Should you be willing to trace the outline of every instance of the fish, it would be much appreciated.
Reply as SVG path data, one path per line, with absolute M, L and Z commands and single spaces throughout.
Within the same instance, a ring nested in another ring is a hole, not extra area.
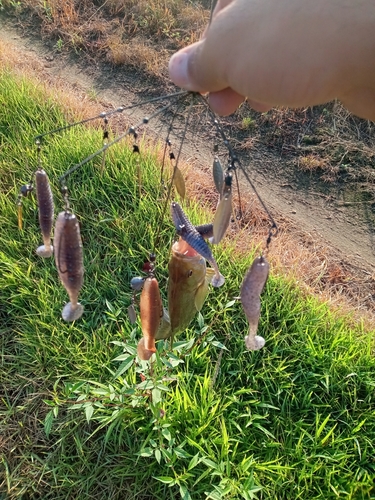
M 265 346 L 265 339 L 257 334 L 261 306 L 260 297 L 265 284 L 268 278 L 269 272 L 269 264 L 263 256 L 261 256 L 256 258 L 245 276 L 241 286 L 240 298 L 244 311 L 249 323 L 249 332 L 247 336 L 245 336 L 245 344 L 248 350 L 258 350 Z
M 214 277 L 215 271 L 207 267 L 204 258 L 181 237 L 172 245 L 172 254 L 168 266 L 169 277 L 168 286 L 168 294 L 169 330 L 165 327 L 168 322 L 165 317 L 163 327 L 160 327 L 156 335 L 156 339 L 173 337 L 187 328 L 193 319 L 197 312 L 201 311 L 209 289 L 209 285 Z
M 53 247 L 51 243 L 51 234 L 53 225 L 54 213 L 54 208 L 53 197 L 47 174 L 44 170 L 40 168 L 35 173 L 35 178 L 36 192 L 39 214 L 39 224 L 40 226 L 44 244 L 40 246 L 36 249 L 36 253 L 41 257 L 46 258 L 51 257 L 53 253 Z
M 213 287 L 219 287 L 223 285 L 225 281 L 224 277 L 220 272 L 217 264 L 208 245 L 202 236 L 192 224 L 189 220 L 179 204 L 176 202 L 172 202 L 171 207 L 171 215 L 178 235 L 192 248 L 210 263 L 215 272 L 214 276 L 211 283 Z
M 232 212 L 232 178 L 231 174 L 226 174 L 223 192 L 218 205 L 216 211 L 213 224 L 213 238 L 212 243 L 217 244 L 221 241 L 224 236 L 229 225 Z
M 163 314 L 163 309 L 161 296 L 157 279 L 151 276 L 145 279 L 140 299 L 140 314 L 142 333 L 143 334 L 142 341 L 138 344 L 137 349 L 138 355 L 141 360 L 147 360 L 156 352 L 155 341 L 155 337 L 160 325 Z
M 83 262 L 83 250 L 79 224 L 75 215 L 68 211 L 64 211 L 59 213 L 56 220 L 54 237 L 55 259 L 59 277 L 70 298 L 70 302 L 65 305 L 62 312 L 62 318 L 66 321 L 73 321 L 79 319 L 82 315 L 83 311 L 83 307 L 78 301 L 79 293 L 83 284 L 84 269 Z

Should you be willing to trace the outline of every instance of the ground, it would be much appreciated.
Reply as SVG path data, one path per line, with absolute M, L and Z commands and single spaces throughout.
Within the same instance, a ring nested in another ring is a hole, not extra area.
M 354 308 L 360 311 L 372 311 L 375 298 L 375 253 L 373 244 L 375 217 L 374 184 L 375 180 L 374 157 L 371 148 L 375 141 L 374 124 L 351 118 L 339 105 L 331 104 L 324 108 L 303 110 L 291 113 L 275 111 L 254 120 L 252 114 L 243 109 L 236 119 L 237 128 L 233 133 L 233 121 L 226 120 L 233 142 L 244 159 L 244 164 L 249 164 L 248 172 L 266 205 L 281 228 L 282 237 L 272 251 L 289 254 L 279 258 L 281 265 L 303 275 L 307 284 L 319 292 L 328 289 L 331 294 L 345 295 Z M 98 106 L 107 109 L 158 95 L 159 87 L 151 79 L 143 80 L 141 73 L 104 63 L 62 53 L 53 46 L 24 33 L 7 18 L 0 18 L 0 43 L 13 47 L 18 56 L 18 65 L 26 65 L 45 81 L 57 82 L 76 95 L 83 96 L 87 102 L 92 101 L 93 109 Z M 205 124 L 187 136 L 183 151 L 184 161 L 192 167 L 188 175 L 192 184 L 196 177 L 202 185 L 202 193 L 209 197 L 209 174 L 212 162 L 212 141 L 207 141 L 213 132 Z M 349 127 L 358 129 L 358 137 L 362 140 L 348 148 L 345 132 Z M 243 199 L 254 200 L 254 192 L 241 180 Z M 160 122 L 153 120 L 148 127 L 149 134 L 155 135 L 160 128 Z M 145 113 L 143 109 L 132 112 L 131 119 L 137 123 Z M 297 257 L 290 256 L 293 245 L 301 250 Z M 326 160 L 322 154 L 325 146 L 327 151 Z M 332 129 L 327 127 L 333 115 Z M 301 261 L 308 253 L 307 264 Z M 353 151 L 357 151 L 357 156 L 353 160 Z M 292 245 L 284 245 L 287 239 Z M 334 129 L 338 122 L 339 132 Z M 330 117 L 325 119 L 325 111 Z

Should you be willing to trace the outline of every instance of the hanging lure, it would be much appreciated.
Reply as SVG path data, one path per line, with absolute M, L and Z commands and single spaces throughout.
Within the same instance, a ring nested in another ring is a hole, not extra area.
M 60 279 L 70 298 L 70 302 L 64 306 L 62 313 L 62 318 L 66 321 L 73 321 L 79 319 L 83 312 L 83 306 L 78 302 L 78 298 L 83 282 L 84 269 L 83 264 L 83 251 L 79 225 L 76 216 L 67 210 L 59 213 L 56 221 L 54 238 L 55 256 L 56 265 Z
M 155 277 L 151 276 L 144 281 L 144 283 L 140 299 L 140 315 L 142 332 L 143 336 L 137 347 L 138 356 L 143 360 L 147 360 L 156 352 L 155 341 L 155 337 L 160 325 L 163 314 L 163 307 L 158 282 Z
M 29 194 L 33 191 L 34 187 L 32 181 L 29 182 L 31 183 L 23 185 L 20 190 L 17 201 L 17 205 L 18 225 L 19 230 L 22 230 L 23 221 L 22 200 L 24 197 L 28 197 Z
M 232 211 L 232 175 L 228 172 L 225 177 L 224 185 L 222 194 L 218 205 L 216 211 L 213 224 L 213 238 L 212 242 L 215 244 L 219 244 L 225 234 L 230 222 Z
M 203 237 L 191 223 L 178 203 L 172 201 L 171 210 L 172 218 L 178 235 L 190 246 L 205 259 L 210 263 L 215 272 L 215 275 L 212 279 L 211 286 L 218 287 L 223 285 L 225 281 L 224 276 L 219 271 L 218 266 L 207 243 L 206 242 Z
M 213 178 L 216 189 L 219 194 L 221 199 L 221 197 L 223 192 L 224 180 L 224 175 L 220 160 L 216 156 L 213 163 Z
M 260 311 L 261 307 L 260 296 L 268 277 L 269 271 L 269 265 L 265 258 L 262 256 L 256 258 L 246 275 L 243 281 L 240 294 L 241 302 L 249 323 L 249 332 L 247 336 L 245 336 L 245 343 L 248 350 L 258 350 L 265 346 L 265 340 L 263 337 L 256 335 L 260 316 Z
M 38 247 L 36 251 L 37 255 L 44 258 L 50 257 L 53 253 L 53 247 L 51 243 L 51 234 L 53 225 L 54 211 L 53 197 L 47 174 L 42 168 L 39 168 L 35 173 L 35 182 L 39 216 L 39 222 L 44 244 Z
M 183 201 L 185 198 L 186 191 L 185 182 L 183 175 L 180 169 L 176 166 L 174 167 L 173 176 L 173 182 L 177 191 Z
M 159 329 L 155 339 L 167 338 L 186 329 L 198 311 L 200 311 L 208 293 L 208 286 L 214 277 L 214 270 L 206 267 L 205 259 L 183 239 L 179 237 L 179 240 L 173 244 L 171 258 L 168 265 L 169 276 L 168 285 L 168 307 L 170 322 L 170 329 L 169 332 L 165 325 L 163 329 Z

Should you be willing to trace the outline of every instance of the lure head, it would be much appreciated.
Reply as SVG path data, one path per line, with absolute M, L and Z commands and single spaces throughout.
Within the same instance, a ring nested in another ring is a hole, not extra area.
M 33 192 L 33 186 L 30 184 L 26 184 L 21 187 L 20 192 L 23 197 L 27 197 L 32 190 Z

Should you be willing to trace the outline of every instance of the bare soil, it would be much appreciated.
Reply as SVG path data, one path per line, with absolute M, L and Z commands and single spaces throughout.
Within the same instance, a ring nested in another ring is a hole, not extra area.
M 259 116 L 243 108 L 235 118 L 226 120 L 227 133 L 247 165 L 247 170 L 259 193 L 281 228 L 284 235 L 298 246 L 312 252 L 318 260 L 316 273 L 312 279 L 306 266 L 298 269 L 298 261 L 293 263 L 296 275 L 306 272 L 306 281 L 316 289 L 328 288 L 348 295 L 356 309 L 374 311 L 375 291 L 375 256 L 374 241 L 375 219 L 375 167 L 372 146 L 375 142 L 374 125 L 353 119 L 338 105 L 330 104 L 325 107 L 288 113 L 276 110 L 265 116 Z M 41 41 L 39 37 L 21 32 L 11 19 L 0 15 L 0 42 L 10 45 L 19 55 L 19 60 L 27 61 L 44 80 L 62 82 L 73 93 L 90 98 L 105 109 L 135 102 L 159 95 L 160 85 L 151 78 L 146 78 L 139 72 L 92 60 L 82 59 L 76 55 L 60 53 L 55 46 Z M 194 127 L 194 133 L 187 136 L 183 150 L 184 160 L 195 168 L 189 175 L 190 179 L 210 171 L 212 162 L 213 127 L 206 124 Z M 348 148 L 344 128 L 342 138 L 335 128 L 335 123 L 340 121 L 358 129 L 358 142 Z M 149 133 L 158 135 L 162 123 L 155 118 L 148 126 Z M 242 179 L 243 197 L 248 201 L 254 199 L 254 193 Z M 137 108 L 128 119 L 137 123 L 145 113 L 145 108 Z M 291 261 L 281 259 L 284 265 L 292 266 Z M 334 121 L 332 127 L 328 130 L 329 119 Z M 323 154 L 325 148 L 328 152 L 326 161 Z M 177 137 L 181 127 L 176 125 Z M 278 250 L 283 251 L 283 243 Z M 354 159 L 353 151 L 358 153 Z

